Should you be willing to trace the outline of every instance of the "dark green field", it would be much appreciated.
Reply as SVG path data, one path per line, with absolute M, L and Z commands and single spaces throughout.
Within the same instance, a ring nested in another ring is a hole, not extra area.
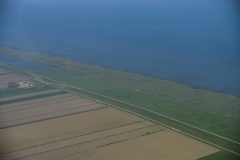
M 78 87 L 106 96 L 142 107 L 170 117 L 183 122 L 238 142 L 240 142 L 240 107 L 240 99 L 231 95 L 224 94 L 198 89 L 194 89 L 184 85 L 179 84 L 169 81 L 156 79 L 135 74 L 113 70 L 97 66 L 75 62 L 65 58 L 60 57 L 56 57 L 41 53 L 15 50 L 10 48 L 2 47 L 0 49 L 0 53 L 12 56 L 16 56 L 22 59 L 50 66 L 50 69 L 38 70 L 29 70 L 19 67 L 18 68 L 23 69 L 32 73 Z M 48 82 L 54 86 L 58 87 L 77 93 L 105 102 L 152 119 L 161 123 L 177 129 L 186 133 L 197 137 L 238 153 L 240 152 L 240 145 L 199 130 L 154 113 L 135 107 L 131 105 L 78 89 L 55 82 L 45 78 L 41 77 L 44 81 Z M 227 152 L 220 152 L 210 156 L 201 159 L 218 159 L 225 156 L 230 158 L 235 156 Z M 0 65 L 0 68 L 6 69 L 35 79 L 37 78 L 29 73 L 5 66 Z M 5 62 L 0 62 L 8 65 L 15 66 Z

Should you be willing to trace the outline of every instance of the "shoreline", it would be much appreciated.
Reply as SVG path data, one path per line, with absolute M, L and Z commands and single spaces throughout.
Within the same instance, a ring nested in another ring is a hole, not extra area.
M 95 64 L 93 63 L 83 62 L 72 59 L 65 56 L 57 56 L 50 53 L 40 51 L 28 50 L 21 49 L 17 47 L 10 46 L 6 46 L 0 45 L 0 47 L 8 49 L 13 49 L 17 50 L 22 51 L 32 52 L 45 54 L 55 58 L 59 57 L 72 61 L 76 63 L 79 63 L 94 66 L 100 67 L 105 69 L 112 70 L 125 73 L 132 74 L 138 76 L 140 76 L 154 79 L 159 80 L 161 80 L 171 82 L 176 84 L 185 86 L 193 89 L 206 91 L 220 94 L 233 96 L 237 98 L 240 98 L 240 94 L 239 96 L 237 95 L 228 93 L 215 90 L 211 90 L 207 88 L 203 88 L 176 81 L 170 79 L 160 78 L 156 76 L 154 76 L 143 74 L 137 72 L 133 72 L 123 69 L 119 69 L 111 68 L 107 66 Z M 27 60 L 15 55 L 16 56 L 9 56 L 8 54 L 0 53 L 1 54 L 7 56 L 16 58 L 29 62 L 36 64 L 44 65 L 51 68 L 52 67 L 54 68 L 54 66 L 51 66 L 41 63 L 39 63 L 32 61 L 27 61 Z

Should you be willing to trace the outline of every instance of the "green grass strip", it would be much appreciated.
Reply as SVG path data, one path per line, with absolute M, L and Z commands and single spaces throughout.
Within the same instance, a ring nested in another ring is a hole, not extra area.
M 17 99 L 4 101 L 0 102 L 0 105 L 4 105 L 7 104 L 20 102 L 30 100 L 42 98 L 47 97 L 58 95 L 68 93 L 65 91 L 59 91 L 61 92 L 56 92 L 52 93 L 39 95 L 35 96 L 27 97 Z

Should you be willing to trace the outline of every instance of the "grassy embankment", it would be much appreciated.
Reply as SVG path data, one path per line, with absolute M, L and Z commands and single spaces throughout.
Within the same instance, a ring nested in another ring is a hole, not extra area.
M 46 54 L 22 51 L 1 47 L 0 52 L 13 56 L 17 56 L 26 60 L 53 66 L 48 70 L 30 71 L 37 74 L 92 91 L 101 94 L 140 106 L 195 126 L 228 138 L 238 141 L 240 141 L 239 113 L 240 99 L 233 96 L 202 90 L 195 89 L 179 84 L 173 82 L 146 77 L 139 75 L 108 69 L 101 67 L 79 63 L 60 57 L 54 57 Z M 117 106 L 142 115 L 190 134 L 218 145 L 239 153 L 239 145 L 206 133 L 166 118 L 123 103 L 106 98 L 81 90 L 66 87 L 64 88 Z M 30 75 L 24 72 L 25 76 L 30 76 Z

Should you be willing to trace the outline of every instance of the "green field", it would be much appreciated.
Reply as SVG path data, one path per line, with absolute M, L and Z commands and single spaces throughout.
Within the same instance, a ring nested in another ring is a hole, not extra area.
M 240 98 L 230 95 L 224 94 L 198 89 L 194 89 L 184 85 L 169 81 L 156 79 L 139 75 L 105 68 L 93 65 L 90 65 L 77 62 L 61 57 L 56 57 L 46 54 L 28 51 L 22 51 L 0 46 L 0 54 L 3 54 L 18 57 L 25 60 L 34 62 L 49 66 L 52 66 L 48 69 L 40 70 L 28 70 L 24 68 L 18 67 L 35 74 L 49 78 L 78 87 L 106 96 L 130 103 L 170 117 L 183 122 L 233 140 L 239 142 L 240 142 L 240 107 Z M 82 90 L 76 89 L 50 80 L 42 77 L 43 80 L 48 82 L 55 86 L 96 99 L 141 115 L 164 124 L 175 128 L 189 134 L 223 147 L 239 153 L 240 149 L 240 145 L 193 128 L 169 119 L 163 116 L 158 115 L 122 102 L 117 101 Z M 0 66 L 0 68 L 6 69 L 36 79 L 33 75 L 7 66 Z M 222 153 L 220 152 L 217 154 L 212 155 L 211 159 L 216 159 Z M 14 66 L 14 65 L 4 62 L 0 62 L 9 65 Z

